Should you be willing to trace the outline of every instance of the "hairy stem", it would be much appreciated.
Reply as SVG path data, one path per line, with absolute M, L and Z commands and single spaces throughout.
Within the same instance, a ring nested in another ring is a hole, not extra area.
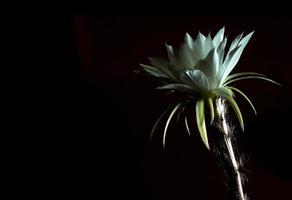
M 220 135 L 219 139 L 221 139 L 221 147 L 219 148 L 219 152 L 221 160 L 224 166 L 229 180 L 228 182 L 230 193 L 230 199 L 233 200 L 247 200 L 245 195 L 243 191 L 243 182 L 241 174 L 239 171 L 239 166 L 238 161 L 236 157 L 232 143 L 232 130 L 230 127 L 226 118 L 226 105 L 224 99 L 220 98 L 219 97 L 216 101 L 217 112 L 219 116 L 218 117 L 218 122 L 219 128 L 222 134 Z

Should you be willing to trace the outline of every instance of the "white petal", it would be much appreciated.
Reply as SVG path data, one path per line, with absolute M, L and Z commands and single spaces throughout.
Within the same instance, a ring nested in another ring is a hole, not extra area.
M 185 38 L 185 42 L 192 50 L 194 46 L 194 42 L 192 37 L 187 33 L 186 33 Z
M 171 64 L 176 65 L 178 65 L 178 62 L 177 61 L 175 49 L 170 45 L 168 45 L 166 44 L 167 51 L 169 60 Z
M 203 34 L 199 32 L 198 36 L 201 44 L 202 44 L 202 47 L 204 43 L 206 39 L 206 38 Z
M 200 60 L 196 63 L 195 68 L 196 69 L 201 71 L 208 77 L 209 81 L 213 75 L 213 71 L 211 65 L 210 67 L 210 63 L 205 59 L 201 59 L 203 60 Z
M 217 49 L 218 57 L 219 57 L 219 61 L 220 65 L 222 65 L 224 58 L 225 51 L 225 47 L 227 42 L 227 38 L 225 37 L 224 39 L 220 44 Z
M 195 91 L 199 92 L 200 90 L 200 88 L 198 86 L 187 73 L 183 73 L 183 75 L 182 73 L 180 79 L 182 83 L 189 86 L 195 90 Z
M 194 68 L 194 66 L 197 61 L 196 57 L 194 53 L 187 44 L 182 44 L 181 48 L 179 52 L 179 60 L 182 66 L 183 67 L 187 69 L 191 69 L 193 66 Z
M 230 70 L 231 66 L 235 63 L 236 64 L 238 61 L 243 50 L 242 46 L 237 46 L 237 47 L 233 49 L 230 53 L 228 53 L 224 61 L 221 72 L 220 76 L 221 82 L 228 76 L 231 71 Z M 236 63 L 235 62 L 236 60 Z
M 207 61 L 212 69 L 212 70 L 214 74 L 214 76 L 217 72 L 219 67 L 219 58 L 217 52 L 215 48 L 213 48 L 209 53 L 207 57 L 206 58 Z
M 187 74 L 195 83 L 201 90 L 207 90 L 211 87 L 209 87 L 209 82 L 206 76 L 202 71 L 198 70 L 190 70 L 186 72 Z
M 218 82 L 216 77 L 219 66 L 219 60 L 217 52 L 215 48 L 213 48 L 209 53 L 205 59 L 201 60 L 195 65 L 195 69 L 197 69 L 201 71 L 207 76 L 209 83 L 210 87 L 215 87 L 220 83 Z
M 208 36 L 205 41 L 204 44 L 202 51 L 203 51 L 203 58 L 205 58 L 208 54 L 214 47 L 212 39 L 210 34 L 208 34 Z
M 159 57 L 149 57 L 149 59 L 151 63 L 151 65 L 152 65 L 160 69 L 163 68 L 167 68 L 168 63 L 169 64 L 167 60 L 163 58 Z
M 168 63 L 169 65 L 168 61 L 163 58 L 159 57 L 149 57 L 149 58 L 151 65 L 164 72 L 167 74 L 171 74 L 171 71 L 169 70 Z
M 196 55 L 198 59 L 196 60 L 199 60 L 204 58 L 204 45 L 206 38 L 203 34 L 199 33 L 194 43 L 193 51 L 195 55 Z
M 213 39 L 213 43 L 216 49 L 222 41 L 224 37 L 225 27 L 223 27 L 223 29 L 222 27 L 214 37 Z
M 155 66 L 156 68 L 160 70 L 166 74 L 174 80 L 178 81 L 179 77 L 178 73 L 179 74 L 181 69 L 173 65 L 170 65 L 168 61 L 163 58 L 157 57 L 149 57 L 149 59 L 151 63 L 151 65 Z
M 229 53 L 233 50 L 233 49 L 237 47 L 243 35 L 243 33 L 242 33 L 236 37 L 231 44 L 229 48 L 228 54 Z
M 254 32 L 252 32 L 247 35 L 239 42 L 238 47 L 236 47 L 230 54 L 227 61 L 226 59 L 224 62 L 224 64 L 225 70 L 223 76 L 222 75 L 222 80 L 224 80 L 231 72 L 232 71 L 239 60 L 240 57 L 244 49 Z M 226 60 L 226 64 L 225 62 Z
M 239 45 L 244 46 L 245 47 L 254 33 L 254 31 L 253 31 L 247 35 L 243 38 L 241 40 L 239 43 Z
M 148 65 L 140 64 L 140 65 L 145 71 L 154 76 L 158 77 L 162 77 L 170 79 L 173 79 L 171 78 L 173 77 L 168 74 L 162 71 L 161 71 L 158 69 Z
M 157 88 L 157 89 L 168 90 L 174 90 L 186 93 L 193 94 L 195 91 L 196 93 L 196 90 L 188 85 L 184 84 L 168 84 L 158 87 Z

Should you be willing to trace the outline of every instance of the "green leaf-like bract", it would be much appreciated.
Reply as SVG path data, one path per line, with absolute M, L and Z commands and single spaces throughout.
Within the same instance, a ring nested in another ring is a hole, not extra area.
M 207 148 L 209 149 L 209 145 L 207 133 L 205 121 L 204 104 L 204 100 L 198 100 L 196 104 L 196 118 L 197 124 L 200 134 L 202 140 Z

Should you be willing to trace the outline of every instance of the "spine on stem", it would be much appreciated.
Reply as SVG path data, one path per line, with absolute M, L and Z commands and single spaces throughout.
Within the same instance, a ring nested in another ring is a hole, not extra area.
M 229 192 L 230 192 L 229 196 L 230 200 L 248 200 L 243 190 L 243 180 L 242 175 L 240 172 L 240 168 L 238 160 L 239 156 L 236 155 L 232 142 L 234 138 L 233 134 L 233 130 L 229 124 L 227 120 L 226 104 L 223 98 L 216 99 L 217 117 L 217 125 L 221 133 L 218 136 L 217 134 L 219 142 L 215 142 L 216 148 L 218 149 L 219 159 L 223 164 L 228 180 Z

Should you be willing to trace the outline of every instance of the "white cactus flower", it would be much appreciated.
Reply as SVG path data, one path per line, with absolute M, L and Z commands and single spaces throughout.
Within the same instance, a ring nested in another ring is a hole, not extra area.
M 237 88 L 230 86 L 230 84 L 243 79 L 261 79 L 278 84 L 272 80 L 265 77 L 264 75 L 252 72 L 247 72 L 230 74 L 238 62 L 241 55 L 244 49 L 252 36 L 254 32 L 252 32 L 243 37 L 243 34 L 238 35 L 232 42 L 227 52 L 226 50 L 227 38 L 224 34 L 225 29 L 224 27 L 212 38 L 210 34 L 207 37 L 200 33 L 195 40 L 187 33 L 186 33 L 184 42 L 178 50 L 169 45 L 166 45 L 168 56 L 168 60 L 157 57 L 149 57 L 151 65 L 140 64 L 145 71 L 154 76 L 167 81 L 169 83 L 157 88 L 171 90 L 185 94 L 186 98 L 181 102 L 174 106 L 171 111 L 165 126 L 163 138 L 163 144 L 165 147 L 165 139 L 168 126 L 172 118 L 176 112 L 184 110 L 189 105 L 185 102 L 190 102 L 194 103 L 196 110 L 196 116 L 197 126 L 202 140 L 209 150 L 209 145 L 205 122 L 205 104 L 209 105 L 209 109 L 212 123 L 215 115 L 213 103 L 217 97 L 221 97 L 227 100 L 234 110 L 238 118 L 242 130 L 244 130 L 244 124 L 241 112 L 234 98 L 233 92 L 237 92 L 244 97 L 256 112 L 254 106 L 245 94 Z M 169 109 L 161 115 L 161 116 L 154 126 L 151 135 L 153 134 L 159 122 Z M 185 124 L 189 133 L 187 117 L 185 114 Z

